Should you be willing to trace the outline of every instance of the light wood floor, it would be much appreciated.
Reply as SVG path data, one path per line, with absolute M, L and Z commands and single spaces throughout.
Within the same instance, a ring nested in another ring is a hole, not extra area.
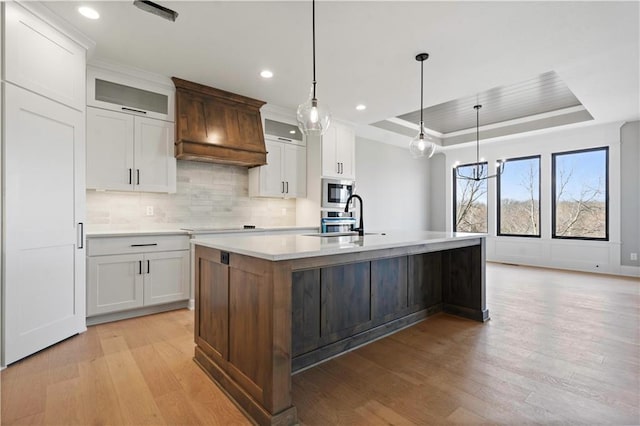
M 293 397 L 301 422 L 308 425 L 344 425 L 475 423 L 521 424 L 526 423 L 640 424 L 640 281 L 635 279 L 490 264 L 487 269 L 487 302 L 492 320 L 483 325 L 441 313 L 424 322 L 294 376 Z M 193 312 L 183 310 L 92 327 L 88 331 L 8 367 L 1 375 L 1 424 L 102 425 L 185 424 L 248 424 L 247 420 L 192 361 L 193 349 L 192 336 Z

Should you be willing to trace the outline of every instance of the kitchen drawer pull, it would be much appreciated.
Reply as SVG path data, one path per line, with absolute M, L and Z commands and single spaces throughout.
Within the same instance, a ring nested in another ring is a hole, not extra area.
M 140 259 L 139 264 L 139 274 L 142 275 L 142 262 Z
M 292 142 L 292 140 L 290 139 L 285 138 L 281 137 L 279 137 L 276 139 L 283 141 Z
M 151 273 L 150 272 L 150 260 L 147 260 L 147 274 Z
M 126 107 L 122 107 L 120 108 L 124 111 L 137 112 L 135 113 L 147 114 L 147 112 L 142 110 L 135 109 Z
M 147 243 L 145 244 L 132 244 L 129 246 L 134 247 L 141 247 L 151 246 L 155 246 L 159 245 L 156 243 Z

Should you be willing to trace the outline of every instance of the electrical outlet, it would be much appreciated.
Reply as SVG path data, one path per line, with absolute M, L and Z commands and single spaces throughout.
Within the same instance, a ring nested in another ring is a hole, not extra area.
M 154 214 L 154 207 L 152 206 L 147 206 L 146 209 L 146 215 L 149 216 L 153 216 Z
M 633 261 L 637 261 L 638 259 L 638 253 L 630 253 L 630 260 Z

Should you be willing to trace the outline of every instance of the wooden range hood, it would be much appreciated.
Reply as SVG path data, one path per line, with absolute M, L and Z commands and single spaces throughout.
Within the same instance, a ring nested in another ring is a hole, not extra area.
M 177 78 L 172 77 L 176 90 L 176 131 L 175 154 L 176 159 L 229 164 L 252 167 L 266 164 L 266 152 L 260 110 L 265 102 Z

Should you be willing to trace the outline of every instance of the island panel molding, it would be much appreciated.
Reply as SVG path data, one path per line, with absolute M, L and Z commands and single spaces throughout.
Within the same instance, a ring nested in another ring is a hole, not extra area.
M 195 360 L 228 394 L 252 420 L 262 425 L 292 425 L 298 422 L 291 395 L 291 373 L 401 329 L 442 311 L 483 321 L 489 319 L 484 297 L 484 236 L 476 234 L 423 233 L 417 240 L 414 232 L 412 237 L 397 235 L 386 242 L 368 236 L 353 238 L 351 246 L 344 241 L 315 243 L 317 236 L 289 235 L 194 240 L 196 289 Z M 246 255 L 247 245 L 262 254 L 258 257 Z M 403 248 L 398 241 L 407 240 Z M 287 248 L 275 251 L 274 246 Z M 462 268 L 461 272 L 449 269 Z

